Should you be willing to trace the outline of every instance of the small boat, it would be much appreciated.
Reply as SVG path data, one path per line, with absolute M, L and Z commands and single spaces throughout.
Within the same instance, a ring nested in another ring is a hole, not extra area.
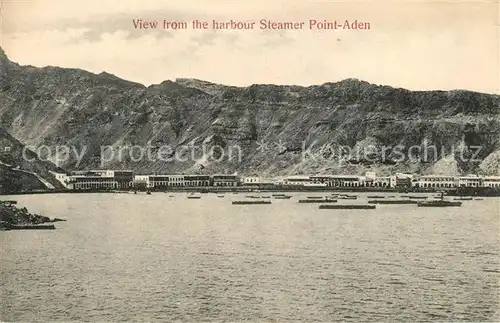
M 408 198 L 413 199 L 427 199 L 427 196 L 415 196 L 409 195 Z
M 307 199 L 324 199 L 324 197 L 322 196 L 307 196 Z
M 344 196 L 339 196 L 338 199 L 353 200 L 355 200 L 359 197 L 355 196 L 343 195 Z
M 147 195 L 151 195 L 151 191 L 148 190 L 146 193 Z
M 442 192 L 439 200 L 432 200 L 420 202 L 418 203 L 418 207 L 459 207 L 463 204 L 460 202 L 448 201 L 444 200 L 444 196 Z
M 455 197 L 454 200 L 471 200 L 474 198 L 470 197 Z
M 485 199 L 482 198 L 476 198 L 473 200 L 481 201 Z
M 271 198 L 271 196 L 261 196 L 261 198 L 267 198 L 265 199 L 270 198 Z
M 266 201 L 260 200 L 262 201 L 233 201 L 232 204 L 235 205 L 254 205 L 267 204 L 271 204 L 271 201 Z
M 381 199 L 385 198 L 385 196 L 373 195 L 371 196 L 367 196 L 367 198 L 374 199 Z
M 432 201 L 425 201 L 417 203 L 418 207 L 458 207 L 462 205 L 462 202 L 458 202 L 439 200 L 434 200 Z
M 193 193 L 190 194 L 186 197 L 189 199 L 201 199 L 201 195 L 196 195 Z
M 217 195 L 217 198 L 224 198 L 224 195 Z
M 412 200 L 403 199 L 401 200 L 369 200 L 368 203 L 371 204 L 416 204 L 419 202 Z
M 284 194 L 280 194 L 276 193 L 278 194 L 272 194 L 272 197 L 281 197 L 286 195 Z
M 279 195 L 281 196 L 274 196 L 275 199 L 289 199 L 293 196 L 289 195 L 281 195 L 283 196 Z
M 299 200 L 298 203 L 336 203 L 337 201 L 337 199 L 332 199 L 327 198 L 323 199 L 313 199 Z
M 376 205 L 366 205 L 360 204 L 344 205 L 340 204 L 334 205 L 330 204 L 328 205 L 321 205 L 320 204 L 319 209 L 376 209 Z
M 173 195 L 169 195 L 170 198 L 173 198 L 175 196 Z
M 260 196 L 246 196 L 246 198 L 256 199 L 260 199 Z

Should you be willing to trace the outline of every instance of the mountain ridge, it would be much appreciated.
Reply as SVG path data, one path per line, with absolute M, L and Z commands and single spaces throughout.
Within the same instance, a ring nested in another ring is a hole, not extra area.
M 229 86 L 192 78 L 181 78 L 148 86 L 124 80 L 106 72 L 96 74 L 77 69 L 24 67 L 11 62 L 5 57 L 0 63 L 0 125 L 25 144 L 33 147 L 66 145 L 86 153 L 80 162 L 70 156 L 59 165 L 71 169 L 96 168 L 131 168 L 143 173 L 152 172 L 235 172 L 265 176 L 302 173 L 359 173 L 370 169 L 384 174 L 397 171 L 412 172 L 467 173 L 472 172 L 499 173 L 500 96 L 465 90 L 413 91 L 351 79 L 311 86 L 256 84 L 247 87 Z M 157 150 L 167 146 L 174 150 L 185 145 L 224 149 L 239 146 L 243 156 L 237 160 L 209 161 L 206 154 L 185 161 L 135 160 L 133 154 L 103 164 L 102 147 L 121 147 L 125 145 L 144 147 L 149 145 Z M 393 147 L 404 146 L 405 160 L 395 160 L 393 151 L 387 156 L 367 156 L 366 151 L 357 159 L 341 157 L 340 148 Z M 414 156 L 406 151 L 412 146 L 422 146 L 427 142 L 433 144 L 439 152 L 432 162 L 422 161 L 422 152 Z M 469 161 L 475 153 L 470 147 L 481 145 L 477 160 Z M 273 147 L 267 151 L 258 150 L 263 140 Z M 468 156 L 466 160 L 456 157 L 459 153 Z M 281 141 L 285 145 L 276 149 Z

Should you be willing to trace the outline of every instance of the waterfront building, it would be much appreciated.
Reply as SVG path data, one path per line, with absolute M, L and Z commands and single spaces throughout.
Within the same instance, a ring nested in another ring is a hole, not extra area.
M 332 175 L 314 175 L 309 177 L 312 183 L 317 184 L 323 184 L 328 187 L 333 186 Z
M 134 176 L 134 172 L 129 170 L 92 170 L 91 173 L 102 177 L 110 177 L 114 179 L 116 183 L 116 187 L 114 188 L 123 189 L 127 189 L 133 186 Z
M 292 186 L 304 186 L 306 183 L 311 184 L 312 184 L 312 182 L 310 176 L 300 175 L 296 175 L 292 176 L 288 176 L 284 178 L 283 185 Z
M 133 185 L 134 176 L 132 171 L 114 170 L 94 170 L 90 171 L 74 171 L 69 174 L 52 172 L 56 179 L 65 187 L 69 189 L 76 190 L 107 189 L 127 189 Z
M 149 179 L 149 175 L 135 175 L 134 178 L 134 188 L 141 189 L 147 188 L 148 187 Z
M 260 177 L 256 176 L 246 176 L 242 178 L 242 184 L 245 185 L 259 185 L 261 181 Z
M 109 176 L 103 176 L 100 174 L 93 173 L 89 171 L 75 171 L 71 172 L 66 181 L 67 188 L 74 190 L 80 190 L 103 189 L 114 189 L 116 185 L 113 177 Z M 61 179 L 64 176 L 60 176 Z
M 485 176 L 484 179 L 483 186 L 485 187 L 496 188 L 500 188 L 500 176 Z
M 364 175 L 365 181 L 367 181 L 372 182 L 376 180 L 376 172 L 370 172 L 372 171 L 368 172 L 369 171 L 365 172 L 365 177 Z
M 373 187 L 375 186 L 375 182 L 377 177 L 375 172 L 365 172 L 365 174 L 364 176 L 360 176 L 359 181 L 359 185 L 363 187 Z
M 310 182 L 316 184 L 317 186 L 336 187 L 359 187 L 363 181 L 361 176 L 353 175 L 315 175 L 310 177 Z
M 413 174 L 397 173 L 395 175 L 395 187 L 401 188 L 402 187 L 406 187 L 408 188 L 412 186 L 413 178 Z
M 395 187 L 396 185 L 396 177 L 394 176 L 385 176 L 379 177 L 368 175 L 369 176 L 364 176 L 358 177 L 358 182 L 359 182 L 358 186 L 365 187 L 379 187 L 386 188 Z
M 421 188 L 452 188 L 457 186 L 457 181 L 454 176 L 440 175 L 424 175 L 417 178 L 414 182 L 414 187 Z
M 145 178 L 146 180 L 146 187 L 149 188 L 175 187 L 184 186 L 184 175 L 147 175 L 147 178 L 142 176 L 138 179 L 141 181 L 139 185 L 143 185 L 142 184 Z
M 360 176 L 354 175 L 331 175 L 330 177 L 331 185 L 328 186 L 337 187 L 359 187 L 361 182 L 360 181 Z
M 215 186 L 237 186 L 239 183 L 239 177 L 236 175 L 226 175 L 218 174 L 212 176 L 212 185 Z
M 379 177 L 376 177 L 374 181 L 372 182 L 374 187 L 390 188 L 394 188 L 396 185 L 396 177 L 394 176 L 383 176 Z
M 183 186 L 194 187 L 203 187 L 210 186 L 211 180 L 210 176 L 208 175 L 184 175 L 183 177 L 184 181 Z
M 483 178 L 478 176 L 479 175 L 469 175 L 465 176 L 462 176 L 458 178 L 458 186 L 461 187 L 479 187 L 483 186 Z
M 247 177 L 242 177 L 240 183 L 241 184 L 245 186 L 260 186 L 267 185 L 265 186 L 279 185 L 283 184 L 283 180 L 279 181 L 281 180 L 274 178 L 263 178 L 256 176 L 251 176 Z
M 68 187 L 69 181 L 69 176 L 65 173 L 58 173 L 50 171 L 54 176 L 65 188 L 70 188 Z

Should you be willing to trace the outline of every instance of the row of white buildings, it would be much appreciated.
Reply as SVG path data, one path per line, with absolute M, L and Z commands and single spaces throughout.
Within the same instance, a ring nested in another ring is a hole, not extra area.
M 322 175 L 300 176 L 292 176 L 285 179 L 282 184 L 289 185 L 320 186 L 331 187 L 372 187 L 393 188 L 402 187 L 425 188 L 448 188 L 471 187 L 481 187 L 500 188 L 500 176 L 484 176 L 474 175 L 458 176 L 436 175 L 416 175 L 399 173 L 389 176 L 378 176 L 373 172 L 366 172 L 364 176 L 350 175 Z
M 83 190 L 102 189 L 106 190 L 119 189 L 145 188 L 149 189 L 166 187 L 197 187 L 220 186 L 236 186 L 240 184 L 240 178 L 236 175 L 229 175 L 225 174 L 215 175 L 135 175 L 133 171 L 123 170 L 92 170 L 90 171 L 73 172 L 69 174 L 61 173 L 53 173 L 58 181 L 65 187 L 71 190 Z
M 401 187 L 426 188 L 488 187 L 493 188 L 500 188 L 500 176 L 488 176 L 468 175 L 464 176 L 428 175 L 417 175 L 399 173 L 389 176 L 378 176 L 373 172 L 366 172 L 363 176 L 353 175 L 300 175 L 275 178 L 263 178 L 255 176 L 239 176 L 235 174 L 197 175 L 184 175 L 180 174 L 168 175 L 134 175 L 134 171 L 120 170 L 92 170 L 94 171 L 73 172 L 69 174 L 54 173 L 57 179 L 67 188 L 73 190 L 147 188 L 145 189 L 179 187 L 223 187 L 246 186 L 271 186 L 294 187 L 362 187 L 395 188 Z

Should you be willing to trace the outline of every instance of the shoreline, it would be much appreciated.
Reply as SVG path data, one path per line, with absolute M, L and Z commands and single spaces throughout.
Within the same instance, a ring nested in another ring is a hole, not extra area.
M 119 194 L 133 194 L 133 192 L 144 193 L 148 192 L 165 193 L 233 193 L 266 192 L 272 193 L 277 192 L 340 192 L 363 193 L 425 193 L 429 194 L 441 192 L 448 196 L 480 196 L 484 197 L 491 196 L 500 196 L 500 189 L 482 188 L 446 188 L 442 189 L 428 188 L 424 189 L 408 188 L 392 188 L 370 187 L 295 187 L 291 186 L 285 187 L 266 187 L 244 186 L 234 186 L 232 187 L 210 187 L 154 188 L 149 190 L 144 188 L 138 189 L 116 190 L 101 190 L 97 189 L 87 190 L 66 190 L 68 189 L 16 192 L 6 192 L 0 196 L 33 195 L 42 194 L 89 194 L 96 193 Z

